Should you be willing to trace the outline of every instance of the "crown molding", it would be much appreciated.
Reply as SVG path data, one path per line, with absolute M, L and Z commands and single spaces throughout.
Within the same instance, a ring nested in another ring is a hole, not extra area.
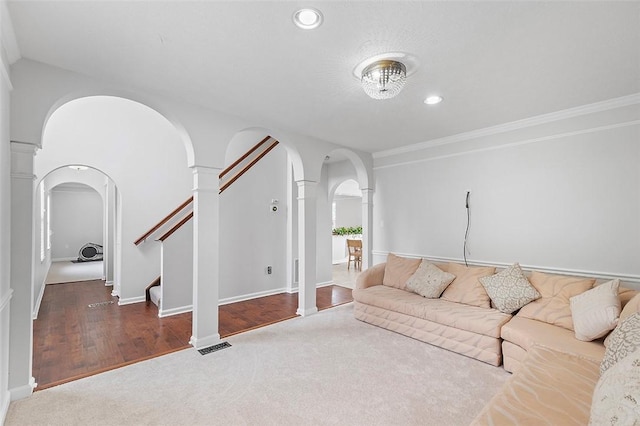
M 372 154 L 374 159 L 383 158 L 422 150 L 439 146 L 446 145 L 525 128 L 585 115 L 614 109 L 636 104 L 640 104 L 640 93 L 636 93 L 631 95 L 621 97 L 545 114 L 485 128 L 427 141 L 402 147 L 379 151 Z

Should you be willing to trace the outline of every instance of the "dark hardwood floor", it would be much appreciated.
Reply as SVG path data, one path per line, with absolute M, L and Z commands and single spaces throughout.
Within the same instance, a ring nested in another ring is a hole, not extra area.
M 34 342 L 33 371 L 39 390 L 186 348 L 191 335 L 191 312 L 158 319 L 156 305 L 141 303 L 118 306 L 118 299 L 111 296 L 111 287 L 106 287 L 101 280 L 81 282 L 47 285 L 44 294 L 38 317 L 34 322 L 33 338 Z M 221 306 L 219 312 L 219 332 L 223 338 L 231 335 L 295 317 L 298 294 L 284 293 Z M 335 286 L 317 288 L 317 307 L 321 310 L 352 301 L 351 289 Z

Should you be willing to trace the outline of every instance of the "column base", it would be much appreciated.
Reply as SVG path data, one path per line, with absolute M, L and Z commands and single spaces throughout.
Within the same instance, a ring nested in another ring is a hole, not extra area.
M 311 308 L 303 309 L 299 308 L 297 309 L 296 314 L 302 316 L 308 316 L 314 314 L 318 312 L 318 308 L 317 307 L 313 307 Z
M 216 334 L 201 338 L 197 338 L 192 335 L 188 343 L 196 349 L 200 349 L 211 346 L 216 344 L 221 343 L 220 334 Z
M 9 389 L 10 397 L 11 401 L 14 401 L 25 398 L 29 396 L 33 393 L 33 389 L 37 386 L 37 384 L 34 377 L 31 377 L 28 384 L 15 388 Z

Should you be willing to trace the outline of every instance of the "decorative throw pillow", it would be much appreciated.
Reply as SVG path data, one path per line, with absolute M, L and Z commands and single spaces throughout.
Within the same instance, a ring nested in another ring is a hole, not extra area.
M 406 290 L 406 282 L 415 272 L 423 259 L 415 259 L 405 258 L 397 256 L 390 252 L 388 255 L 383 278 L 383 285 Z
M 454 302 L 487 308 L 490 308 L 490 300 L 484 288 L 477 279 L 491 275 L 495 273 L 495 267 L 469 267 L 454 263 L 449 263 L 448 268 L 448 272 L 456 276 L 452 283 L 447 287 L 440 298 Z
M 409 279 L 406 283 L 406 288 L 409 290 L 427 298 L 439 298 L 446 287 L 456 278 L 455 275 L 443 271 L 435 265 L 423 259 L 422 261 L 414 274 Z
M 600 371 L 601 375 L 618 362 L 637 350 L 640 346 L 640 313 L 635 313 L 618 324 L 610 336 L 609 343 L 606 349 L 605 354 L 600 366 Z
M 480 282 L 486 291 L 491 300 L 497 309 L 504 313 L 510 314 L 532 301 L 540 298 L 540 294 L 529 282 L 524 275 L 518 263 L 516 263 L 494 275 L 479 278 Z
M 616 279 L 597 286 L 579 295 L 570 298 L 570 306 L 576 339 L 583 341 L 592 341 L 605 335 L 616 327 L 621 309 L 621 305 L 619 295 L 619 280 Z
M 640 350 L 628 356 L 608 369 L 599 379 L 594 390 L 592 401 L 589 424 L 595 426 L 612 425 L 640 425 Z
M 533 271 L 528 279 L 533 286 L 541 294 L 540 298 L 522 307 L 516 316 L 533 319 L 562 327 L 573 331 L 573 323 L 571 315 L 570 304 L 569 299 L 592 288 L 595 280 L 577 277 L 554 275 Z

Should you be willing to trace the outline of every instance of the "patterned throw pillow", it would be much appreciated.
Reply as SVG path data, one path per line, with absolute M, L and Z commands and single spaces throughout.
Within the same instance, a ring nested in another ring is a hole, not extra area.
M 620 323 L 611 334 L 609 339 L 609 343 L 606 349 L 605 354 L 600 366 L 600 371 L 601 375 L 618 362 L 640 348 L 640 313 L 635 313 Z
M 616 327 L 621 309 L 621 304 L 619 296 L 619 280 L 616 279 L 597 286 L 579 295 L 570 298 L 570 304 L 576 339 L 583 341 L 591 341 L 603 336 Z
M 540 293 L 531 285 L 524 275 L 518 263 L 516 263 L 497 274 L 486 277 L 478 278 L 497 309 L 504 313 L 510 314 L 532 301 L 541 297 Z
M 463 265 L 455 263 L 449 263 L 447 269 L 448 272 L 456 276 L 453 282 L 446 288 L 441 297 L 442 299 L 454 302 L 487 308 L 490 308 L 490 299 L 483 287 L 477 280 L 482 277 L 491 275 L 495 273 L 495 267 L 467 267 Z
M 604 426 L 636 425 L 640 424 L 640 352 L 636 351 L 609 368 L 599 379 L 594 389 L 591 408 L 589 425 L 598 426 Z
M 409 290 L 427 298 L 439 298 L 446 287 L 456 278 L 455 275 L 443 271 L 435 265 L 423 259 L 421 263 L 416 271 L 406 283 L 406 288 Z

